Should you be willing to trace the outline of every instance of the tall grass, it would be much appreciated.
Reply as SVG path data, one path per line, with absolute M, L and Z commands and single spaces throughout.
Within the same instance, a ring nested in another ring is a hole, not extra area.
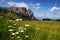
M 21 22 L 17 21 L 13 20 L 14 21 L 9 22 L 9 20 L 5 20 L 0 18 L 0 40 L 60 40 L 60 22 L 54 21 L 19 21 Z M 15 31 L 13 32 L 17 32 L 19 27 L 26 28 L 24 31 L 25 32 L 21 32 L 16 36 L 15 34 L 14 38 L 11 38 L 11 32 L 7 31 L 9 30 L 8 26 L 10 26 L 15 27 Z M 27 27 L 24 25 L 28 24 L 30 26 Z M 19 35 L 20 39 L 17 38 Z M 14 25 L 15 24 L 17 25 Z

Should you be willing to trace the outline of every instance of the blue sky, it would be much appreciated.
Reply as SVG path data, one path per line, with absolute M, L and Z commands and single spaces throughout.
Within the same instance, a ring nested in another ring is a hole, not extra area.
M 5 7 L 9 7 L 13 6 L 14 7 L 26 7 L 27 9 L 31 9 L 34 14 L 34 16 L 38 19 L 46 18 L 55 19 L 60 19 L 60 0 L 0 0 L 0 6 Z

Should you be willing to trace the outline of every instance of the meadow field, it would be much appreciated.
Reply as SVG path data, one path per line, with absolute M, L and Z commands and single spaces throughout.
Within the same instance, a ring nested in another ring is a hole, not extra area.
M 4 19 L 0 19 L 0 40 L 60 40 L 60 21 L 23 21 L 9 20 L 4 20 L 6 19 L 2 20 Z
M 60 40 L 60 0 L 0 0 L 0 40 Z

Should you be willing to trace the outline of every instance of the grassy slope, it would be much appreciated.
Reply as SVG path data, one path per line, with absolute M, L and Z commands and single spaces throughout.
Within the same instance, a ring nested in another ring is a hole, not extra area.
M 59 28 L 60 26 L 60 21 L 20 21 L 20 24 L 23 25 L 28 24 L 33 27 L 38 28 L 44 28 L 48 29 L 55 28 Z M 14 21 L 14 23 L 19 24 L 19 22 Z
M 25 24 L 29 24 L 30 26 L 28 27 L 34 27 L 31 29 L 32 28 L 28 29 L 26 34 L 29 34 L 30 38 L 29 40 L 60 40 L 60 20 L 59 22 L 57 21 L 20 21 L 20 24 L 18 20 L 18 23 L 17 21 L 13 21 L 12 20 L 13 24 L 17 24 L 16 29 L 19 27 L 19 23 L 21 27 L 22 25 L 24 27 Z M 37 30 L 35 31 L 32 30 L 34 28 Z M 7 29 L 3 28 L 4 30 L 2 31 L 5 31 Z M 4 35 L 8 35 L 6 34 L 4 34 Z M 6 31 L 5 33 L 7 33 Z M 1 29 L 0 28 L 0 30 L 1 30 Z M 3 33 L 4 33 L 5 32 L 3 32 Z M 3 36 L 3 38 L 4 38 L 4 37 Z M 24 38 L 24 40 L 25 40 L 25 39 Z M 3 34 L 2 34 L 2 35 L 3 35 Z
M 22 21 L 20 22 L 21 26 L 25 26 L 23 25 L 28 24 L 32 27 L 36 28 L 37 32 L 34 32 L 37 34 L 33 36 L 37 37 L 34 39 L 37 40 L 60 40 L 60 20 L 59 22 L 57 21 Z M 17 22 L 13 21 L 18 25 L 19 25 L 19 22 Z
M 30 26 L 28 27 L 34 27 L 32 29 L 30 28 L 28 29 L 26 34 L 29 34 L 30 37 L 29 40 L 60 40 L 60 21 L 20 21 L 20 25 L 19 26 L 19 22 L 13 21 L 13 24 L 17 24 L 16 29 L 20 26 L 24 26 L 25 24 L 29 24 Z M 8 40 L 10 38 L 8 30 L 7 31 L 9 24 L 10 26 L 9 22 L 8 22 L 3 18 L 4 19 L 0 19 L 0 40 Z M 4 18 L 9 19 L 11 19 L 7 17 L 9 17 L 13 17 L 11 18 L 15 19 L 18 17 L 16 15 L 16 18 L 14 14 L 14 17 L 13 14 L 9 14 L 12 12 L 8 12 L 8 14 L 4 14 L 6 17 Z M 36 31 L 33 30 L 35 27 Z M 22 36 L 24 36 L 23 34 Z M 17 40 L 17 39 L 16 38 L 16 40 Z M 12 16 L 11 16 L 11 15 L 12 15 Z

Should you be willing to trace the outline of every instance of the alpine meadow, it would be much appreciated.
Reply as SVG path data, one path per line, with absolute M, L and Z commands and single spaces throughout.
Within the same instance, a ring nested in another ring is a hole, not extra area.
M 60 0 L 0 0 L 0 40 L 60 40 Z

